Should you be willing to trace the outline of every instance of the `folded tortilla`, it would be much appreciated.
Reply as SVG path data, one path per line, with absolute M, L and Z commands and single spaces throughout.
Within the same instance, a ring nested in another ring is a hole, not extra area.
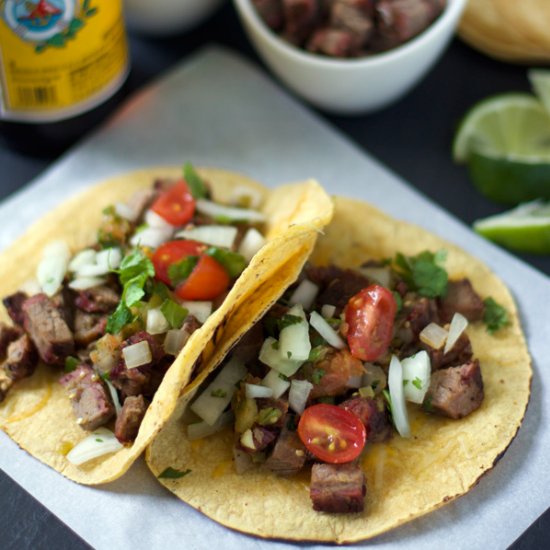
M 265 538 L 343 543 L 368 539 L 432 511 L 467 492 L 495 465 L 515 437 L 524 416 L 530 395 L 531 363 L 513 299 L 503 282 L 480 261 L 452 244 L 418 227 L 389 217 L 368 204 L 336 197 L 334 219 L 319 239 L 311 259 L 314 264 L 355 268 L 369 258 L 379 259 L 392 257 L 398 252 L 413 256 L 425 250 L 448 250 L 446 266 L 450 279 L 468 277 L 481 297 L 491 296 L 508 311 L 511 323 L 491 336 L 481 323 L 471 324 L 467 330 L 475 355 L 480 361 L 484 380 L 485 398 L 481 408 L 463 419 L 453 420 L 425 413 L 410 405 L 409 412 L 413 438 L 404 439 L 396 435 L 387 443 L 370 444 L 361 462 L 367 478 L 367 493 L 364 513 L 349 515 L 326 514 L 313 511 L 309 495 L 309 476 L 300 474 L 295 477 L 283 478 L 260 468 L 238 475 L 232 463 L 233 434 L 231 429 L 192 443 L 186 439 L 182 416 L 199 386 L 223 358 L 224 349 L 214 357 L 208 369 L 190 384 L 180 399 L 173 416 L 147 449 L 146 458 L 150 469 L 157 476 L 167 468 L 191 472 L 179 479 L 159 479 L 161 483 L 181 499 L 214 520 L 233 529 Z M 247 322 L 244 308 L 235 317 Z
M 203 169 L 198 172 L 210 183 L 215 201 L 229 202 L 235 188 L 250 188 L 263 197 L 261 209 L 267 217 L 264 234 L 268 242 L 254 257 L 235 283 L 224 302 L 190 338 L 166 374 L 145 416 L 136 439 L 132 445 L 79 466 L 72 465 L 65 457 L 72 447 L 89 434 L 77 425 L 66 390 L 57 382 L 63 373 L 58 369 L 41 364 L 32 376 L 16 383 L 0 407 L 0 427 L 21 447 L 38 459 L 74 481 L 85 484 L 100 484 L 116 479 L 130 467 L 171 415 L 181 392 L 189 380 L 195 364 L 207 365 L 209 356 L 219 347 L 228 347 L 242 335 L 249 324 L 232 322 L 232 318 L 240 308 L 246 307 L 248 319 L 259 318 L 265 300 L 274 294 L 279 295 L 296 277 L 312 249 L 318 234 L 331 219 L 332 205 L 329 197 L 314 180 L 286 185 L 270 190 L 242 175 L 215 169 Z M 43 247 L 53 240 L 64 239 L 74 252 L 94 243 L 104 208 L 118 201 L 126 201 L 136 189 L 150 187 L 156 178 L 181 178 L 181 168 L 158 167 L 118 176 L 92 188 L 67 201 L 33 225 L 28 232 L 0 255 L 0 296 L 6 296 L 16 291 L 24 282 L 34 278 Z M 2 307 L 0 320 L 10 322 Z

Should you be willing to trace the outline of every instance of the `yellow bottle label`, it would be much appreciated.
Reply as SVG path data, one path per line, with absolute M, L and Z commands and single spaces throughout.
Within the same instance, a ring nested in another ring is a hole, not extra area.
M 80 114 L 102 103 L 118 90 L 126 78 L 129 67 L 129 57 L 122 10 L 122 0 L 0 0 L 0 119 L 31 122 L 57 121 Z

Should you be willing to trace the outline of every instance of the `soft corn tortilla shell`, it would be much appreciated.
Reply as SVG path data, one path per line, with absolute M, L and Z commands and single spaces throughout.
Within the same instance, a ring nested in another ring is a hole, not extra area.
M 206 374 L 193 381 L 180 400 L 174 415 L 149 447 L 146 455 L 149 466 L 157 476 L 168 467 L 192 471 L 183 478 L 158 480 L 181 499 L 221 524 L 240 531 L 268 538 L 314 541 L 351 542 L 370 538 L 429 512 L 465 493 L 494 465 L 513 439 L 522 421 L 529 399 L 531 375 L 530 361 L 514 302 L 504 284 L 481 262 L 455 246 L 420 228 L 391 218 L 365 203 L 336 197 L 333 221 L 319 240 L 312 258 L 313 263 L 322 264 L 332 263 L 344 267 L 358 266 L 368 258 L 385 258 L 399 251 L 412 255 L 427 249 L 434 251 L 444 248 L 448 251 L 447 268 L 452 278 L 469 277 L 477 291 L 484 296 L 492 296 L 508 310 L 512 324 L 491 337 L 482 326 L 471 326 L 468 330 L 475 354 L 481 361 L 486 394 L 482 407 L 463 420 L 455 421 L 425 414 L 409 407 L 414 439 L 407 440 L 395 436 L 389 443 L 372 445 L 366 452 L 362 463 L 367 477 L 366 512 L 355 515 L 332 515 L 313 512 L 310 501 L 308 474 L 292 478 L 280 478 L 261 468 L 238 476 L 232 464 L 232 432 L 228 431 L 192 443 L 186 439 L 182 417 L 187 403 Z
M 62 373 L 59 369 L 41 365 L 33 376 L 16 384 L 0 407 L 0 426 L 15 441 L 32 455 L 74 481 L 85 484 L 98 484 L 114 480 L 127 470 L 170 416 L 181 390 L 189 380 L 193 366 L 202 353 L 202 365 L 217 345 L 226 345 L 238 338 L 248 325 L 230 323 L 232 313 L 245 303 L 248 320 L 256 318 L 256 305 L 267 288 L 282 291 L 293 279 L 279 269 L 291 258 L 306 257 L 312 247 L 318 233 L 331 218 L 332 206 L 329 198 L 315 181 L 283 186 L 272 191 L 241 175 L 213 169 L 199 171 L 211 183 L 215 198 L 222 202 L 229 201 L 232 193 L 238 186 L 253 189 L 263 196 L 263 210 L 267 216 L 266 234 L 268 241 L 235 283 L 229 295 L 201 328 L 194 333 L 167 373 L 146 414 L 134 444 L 114 453 L 78 466 L 70 464 L 64 455 L 88 434 L 76 424 L 68 397 L 58 381 Z M 114 178 L 81 194 L 65 203 L 36 223 L 31 229 L 0 257 L 0 295 L 5 296 L 17 290 L 22 283 L 33 278 L 43 247 L 54 239 L 64 239 L 74 251 L 94 242 L 103 207 L 129 198 L 134 190 L 150 186 L 156 177 L 179 177 L 182 169 L 165 167 L 144 170 Z M 7 315 L 3 310 L 1 320 L 8 321 Z

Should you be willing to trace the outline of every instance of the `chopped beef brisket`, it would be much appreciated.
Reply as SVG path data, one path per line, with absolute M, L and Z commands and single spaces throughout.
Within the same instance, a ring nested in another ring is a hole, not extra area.
M 306 450 L 296 432 L 290 430 L 285 426 L 282 430 L 276 442 L 272 452 L 265 464 L 270 470 L 279 475 L 286 476 L 295 474 L 303 468 L 306 460 Z
M 0 359 L 3 359 L 6 355 L 9 344 L 18 338 L 23 333 L 19 327 L 7 325 L 7 324 L 0 322 Z
M 405 297 L 403 311 L 402 315 L 405 317 L 405 324 L 411 328 L 415 340 L 421 331 L 432 322 L 439 323 L 439 318 L 437 305 L 435 300 L 430 298 L 407 295 Z
M 481 372 L 478 360 L 474 360 L 457 367 L 452 367 L 438 370 L 432 374 L 430 385 L 423 404 L 425 409 L 454 419 L 458 419 L 466 416 L 480 407 L 484 398 L 483 383 Z
M 4 367 L 9 376 L 14 380 L 19 380 L 32 375 L 37 365 L 38 359 L 36 348 L 27 334 L 23 334 L 16 340 L 9 344 L 7 352 L 7 356 Z
M 366 428 L 368 442 L 377 442 L 386 441 L 392 436 L 392 427 L 382 398 L 371 398 L 355 397 L 342 402 L 339 406 L 359 417 Z
M 90 313 L 110 313 L 116 308 L 120 300 L 120 294 L 108 285 L 102 285 L 80 291 L 75 300 L 76 307 L 85 312 Z
M 366 483 L 364 474 L 360 467 L 357 463 L 337 464 L 322 464 L 313 464 L 311 474 L 310 495 L 314 510 L 329 513 L 355 513 L 362 512 L 364 508 L 364 499 L 366 492 Z
M 74 350 L 74 342 L 73 335 L 63 316 L 52 300 L 42 293 L 33 296 L 25 300 L 22 306 L 24 317 L 24 326 L 26 331 L 30 336 L 38 350 L 40 357 L 45 363 L 55 365 L 62 365 L 66 356 L 71 355 Z
M 19 291 L 15 293 L 8 296 L 3 299 L 3 303 L 10 317 L 16 325 L 23 326 L 24 320 L 24 316 L 22 308 L 24 301 L 29 297 L 23 292 Z
M 74 337 L 77 345 L 84 347 L 97 340 L 105 334 L 105 330 L 108 318 L 106 315 L 100 314 L 87 313 L 76 309 L 74 321 Z
M 439 311 L 442 322 L 450 322 L 455 312 L 460 313 L 470 321 L 477 321 L 483 319 L 484 311 L 485 307 L 483 301 L 473 288 L 471 282 L 467 278 L 456 281 L 449 281 L 445 297 L 439 299 Z
M 263 451 L 273 443 L 277 436 L 276 431 L 267 428 L 262 426 L 255 425 L 252 429 L 252 433 L 253 441 L 256 452 L 260 452 Z
M 83 429 L 91 431 L 108 422 L 115 415 L 115 410 L 107 390 L 105 386 L 99 377 L 92 368 L 86 365 L 80 365 L 73 371 L 65 375 L 60 379 L 60 383 L 67 389 L 76 418 L 78 423 Z
M 141 394 L 137 396 L 130 396 L 125 399 L 120 412 L 117 417 L 115 425 L 115 435 L 121 443 L 129 443 L 134 441 L 137 436 L 141 423 L 148 407 L 148 403 Z

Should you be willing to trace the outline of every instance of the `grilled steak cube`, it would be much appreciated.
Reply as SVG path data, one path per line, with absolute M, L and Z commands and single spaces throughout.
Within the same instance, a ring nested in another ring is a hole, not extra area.
M 444 348 L 436 350 L 424 343 L 420 343 L 421 348 L 426 350 L 430 358 L 432 371 L 446 367 L 461 365 L 473 359 L 473 353 L 469 337 L 466 333 L 462 333 L 451 349 L 446 353 L 444 353 Z
M 22 307 L 24 318 L 24 327 L 34 343 L 42 360 L 47 364 L 62 365 L 66 356 L 71 355 L 74 350 L 74 343 L 73 334 L 59 310 L 50 298 L 44 294 L 37 294 L 24 301 Z
M 104 335 L 108 317 L 106 315 L 100 314 L 87 313 L 77 309 L 75 313 L 74 324 L 74 335 L 75 341 L 78 346 L 85 347 L 97 340 Z
M 9 344 L 21 336 L 22 332 L 18 327 L 8 325 L 0 322 L 0 359 L 3 359 L 6 355 Z
M 326 27 L 318 29 L 314 32 L 308 41 L 306 46 L 307 50 L 313 53 L 318 53 L 332 57 L 338 57 L 342 58 L 351 56 L 356 46 L 356 40 L 353 34 L 349 30 Z
M 23 292 L 20 291 L 8 296 L 3 299 L 3 303 L 10 317 L 16 325 L 23 326 L 24 320 L 23 309 L 22 311 L 23 302 L 29 297 Z
M 6 397 L 8 392 L 14 383 L 14 381 L 7 373 L 4 368 L 0 368 L 0 404 Z
M 419 334 L 430 322 L 439 323 L 439 315 L 436 300 L 409 294 L 405 296 L 403 314 L 405 317 L 405 326 L 409 326 L 412 331 L 414 339 L 417 339 Z
M 283 10 L 285 23 L 284 36 L 292 43 L 299 44 L 306 38 L 313 28 L 319 15 L 319 8 L 317 0 L 283 0 Z
M 60 383 L 67 389 L 76 418 L 78 423 L 83 429 L 91 431 L 107 423 L 115 415 L 115 410 L 107 390 L 104 384 L 92 368 L 86 365 L 80 365 L 73 371 L 65 375 L 60 379 Z
M 14 380 L 18 380 L 32 375 L 37 365 L 38 359 L 37 353 L 35 347 L 27 334 L 23 334 L 16 340 L 11 343 L 8 347 L 7 356 L 4 367 L 9 376 Z
M 449 281 L 446 296 L 439 299 L 439 311 L 442 322 L 450 322 L 455 312 L 460 313 L 470 321 L 477 321 L 483 319 L 484 311 L 485 307 L 483 301 L 473 288 L 471 282 L 467 279 L 455 281 Z
M 76 307 L 83 311 L 90 313 L 110 313 L 116 308 L 120 300 L 119 294 L 112 288 L 106 285 L 101 285 L 80 291 L 75 300 Z
M 484 398 L 483 383 L 481 372 L 478 360 L 474 360 L 457 367 L 441 369 L 432 374 L 430 385 L 423 403 L 425 409 L 454 419 L 458 419 L 466 416 L 480 407 Z
M 292 475 L 298 473 L 304 466 L 306 459 L 306 449 L 296 433 L 284 427 L 281 432 L 276 442 L 272 452 L 265 464 L 270 470 L 279 475 L 286 476 Z
M 121 410 L 117 417 L 115 425 L 115 435 L 121 443 L 129 443 L 134 441 L 137 436 L 141 423 L 148 407 L 148 403 L 141 394 L 137 396 L 130 396 L 125 399 Z
M 339 406 L 359 417 L 362 422 L 365 426 L 367 433 L 367 440 L 371 442 L 387 441 L 392 435 L 392 428 L 383 402 L 381 398 L 375 399 L 371 398 L 355 397 L 342 402 Z
M 266 428 L 262 426 L 255 425 L 252 429 L 252 434 L 255 452 L 259 452 L 264 450 L 270 446 L 277 437 L 277 433 L 274 431 Z
M 362 512 L 364 508 L 364 499 L 366 492 L 366 483 L 364 474 L 360 467 L 357 463 L 337 464 L 326 464 L 314 464 L 312 467 L 310 489 L 310 497 L 312 501 L 314 510 L 329 513 L 355 513 Z
M 309 395 L 310 399 L 315 399 L 325 396 L 337 396 L 346 393 L 349 389 L 348 382 L 351 377 L 362 375 L 364 372 L 363 363 L 358 359 L 352 356 L 350 352 L 346 350 L 327 353 L 321 360 L 317 361 L 315 367 L 323 371 L 323 374 L 318 383 L 314 383 L 314 386 Z
M 388 43 L 394 46 L 404 42 L 415 36 L 425 29 L 439 13 L 430 2 L 423 0 L 380 0 L 377 4 L 376 9 L 379 25 L 380 34 L 386 39 Z
M 332 6 L 330 14 L 330 24 L 332 27 L 347 31 L 353 36 L 353 49 L 359 50 L 365 47 L 370 40 L 374 32 L 374 26 L 372 4 L 369 2 L 365 3 L 357 0 L 336 0 Z

